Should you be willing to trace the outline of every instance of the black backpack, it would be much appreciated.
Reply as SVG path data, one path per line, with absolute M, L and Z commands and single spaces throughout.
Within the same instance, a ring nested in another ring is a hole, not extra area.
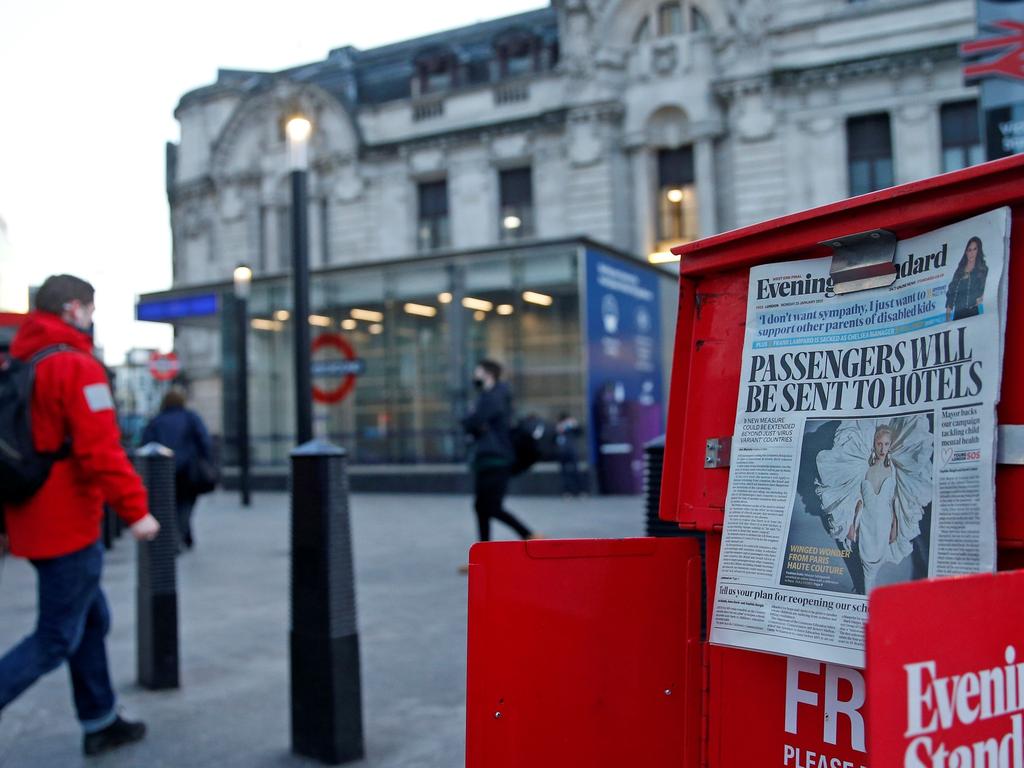
M 65 344 L 44 348 L 27 362 L 9 358 L 0 365 L 0 505 L 24 503 L 40 489 L 48 477 L 54 462 L 70 455 L 70 445 L 66 442 L 57 453 L 38 453 L 34 446 L 31 419 L 31 401 L 37 364 L 51 355 L 72 349 Z
M 547 427 L 542 420 L 530 417 L 522 419 L 512 427 L 510 435 L 515 457 L 511 470 L 513 476 L 519 475 L 530 469 L 543 455 L 542 443 Z

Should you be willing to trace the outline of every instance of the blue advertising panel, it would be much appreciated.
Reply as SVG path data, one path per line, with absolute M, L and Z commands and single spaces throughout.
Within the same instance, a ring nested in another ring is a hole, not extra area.
M 586 342 L 588 351 L 587 394 L 590 411 L 590 455 L 602 493 L 641 493 L 643 485 L 643 445 L 664 432 L 662 383 L 661 322 L 658 275 L 642 266 L 589 249 L 586 253 L 586 297 L 587 317 Z

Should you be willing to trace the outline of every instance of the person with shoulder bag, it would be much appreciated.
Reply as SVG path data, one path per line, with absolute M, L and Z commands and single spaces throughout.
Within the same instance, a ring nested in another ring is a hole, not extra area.
M 143 433 L 143 443 L 157 442 L 174 451 L 176 474 L 176 509 L 181 545 L 189 549 L 193 548 L 195 541 L 192 526 L 193 512 L 198 496 L 213 491 L 218 481 L 217 473 L 213 463 L 210 437 L 202 420 L 196 412 L 187 408 L 185 395 L 179 390 L 171 389 L 163 398 L 160 411 L 149 423 Z

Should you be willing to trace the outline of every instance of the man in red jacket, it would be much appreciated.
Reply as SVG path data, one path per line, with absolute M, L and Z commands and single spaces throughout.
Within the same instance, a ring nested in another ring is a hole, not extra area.
M 48 277 L 37 293 L 35 311 L 27 318 L 12 343 L 11 355 L 25 361 L 46 348 L 62 345 L 64 349 L 41 360 L 37 367 L 31 406 L 34 443 L 39 452 L 56 452 L 69 441 L 70 457 L 56 462 L 44 486 L 26 503 L 5 507 L 6 541 L 0 539 L 0 552 L 6 545 L 12 554 L 29 559 L 38 574 L 38 621 L 35 630 L 0 659 L 0 711 L 37 680 L 66 661 L 69 666 L 76 710 L 84 732 L 83 751 L 90 756 L 144 738 L 145 724 L 123 720 L 118 713 L 108 669 L 105 640 L 110 624 L 109 609 L 100 584 L 103 552 L 100 537 L 104 501 L 112 506 L 139 540 L 151 540 L 159 533 L 159 523 L 149 514 L 146 491 L 121 446 L 110 387 L 103 367 L 94 356 L 91 335 L 94 290 L 90 284 L 70 275 Z

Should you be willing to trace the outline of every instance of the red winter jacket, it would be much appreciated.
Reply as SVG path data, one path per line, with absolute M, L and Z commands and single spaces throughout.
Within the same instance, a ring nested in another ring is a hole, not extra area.
M 71 440 L 71 457 L 55 463 L 46 483 L 28 502 L 5 508 L 10 549 L 13 555 L 36 559 L 53 558 L 79 550 L 99 540 L 104 501 L 109 503 L 130 526 L 148 514 L 147 492 L 122 447 L 108 380 L 103 366 L 93 357 L 91 338 L 52 314 L 35 311 L 27 318 L 12 342 L 11 355 L 25 361 L 46 347 L 62 343 L 74 348 L 45 358 L 37 367 L 32 402 L 32 427 L 36 449 L 41 452 L 56 452 L 68 436 Z

